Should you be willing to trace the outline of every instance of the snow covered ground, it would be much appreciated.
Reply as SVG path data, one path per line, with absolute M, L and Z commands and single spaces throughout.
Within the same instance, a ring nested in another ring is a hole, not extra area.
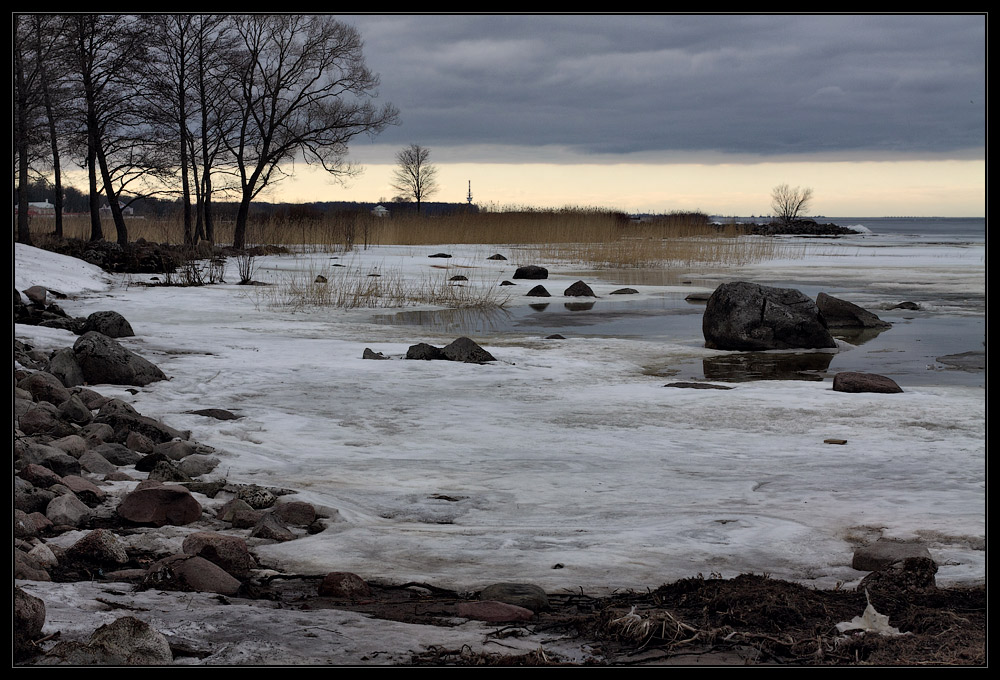
M 409 345 L 424 341 L 441 346 L 456 338 L 421 326 L 374 324 L 371 317 L 396 310 L 315 308 L 296 311 L 271 308 L 260 287 L 239 286 L 235 263 L 229 262 L 224 284 L 189 288 L 136 286 L 150 277 L 108 275 L 84 263 L 17 245 L 13 269 L 16 289 L 40 284 L 72 296 L 59 304 L 74 317 L 108 309 L 124 314 L 137 334 L 123 344 L 156 364 L 171 378 L 130 393 L 120 386 L 96 386 L 218 450 L 220 477 L 298 490 L 300 499 L 337 511 L 338 520 L 322 533 L 256 550 L 263 561 L 292 573 L 347 571 L 389 582 L 421 581 L 461 591 L 505 581 L 534 582 L 548 591 L 643 589 L 688 576 L 754 572 L 822 587 L 856 583 L 864 574 L 850 568 L 854 546 L 879 537 L 923 540 L 940 566 L 938 585 L 981 583 L 985 578 L 985 372 L 957 380 L 939 380 L 952 370 L 930 362 L 924 371 L 892 376 L 905 391 L 894 395 L 833 393 L 831 381 L 776 380 L 730 383 L 731 391 L 667 388 L 650 366 L 693 366 L 721 352 L 704 348 L 698 324 L 678 323 L 676 336 L 600 338 L 574 326 L 562 341 L 510 330 L 473 337 L 498 359 L 488 365 L 402 360 Z M 903 327 L 911 321 L 888 309 L 905 298 L 920 302 L 924 310 L 909 316 L 978 331 L 955 340 L 965 350 L 983 350 L 985 305 L 985 244 L 873 245 L 870 235 L 808 244 L 801 256 L 719 273 L 690 272 L 691 285 L 639 285 L 626 304 L 642 304 L 711 289 L 720 278 L 818 287 L 856 302 Z M 258 258 L 257 280 L 279 283 L 296 270 L 337 276 L 340 269 L 420 280 L 463 273 L 471 286 L 492 286 L 513 276 L 517 249 L 456 245 L 428 247 L 377 247 L 345 254 L 318 253 Z M 17 325 L 15 336 L 43 349 L 71 346 L 76 337 L 67 332 Z M 531 262 L 549 267 L 549 303 L 562 306 L 561 290 L 580 277 L 578 268 L 554 262 Z M 227 408 L 242 418 L 223 422 L 184 412 L 205 407 Z M 619 285 L 606 273 L 588 280 L 601 300 Z M 532 303 L 521 280 L 509 300 L 513 311 Z M 391 361 L 361 360 L 365 346 L 392 357 Z M 841 342 L 839 353 L 866 352 Z M 828 437 L 848 440 L 842 447 L 823 443 Z M 504 252 L 510 261 L 486 260 L 494 252 Z M 31 585 L 54 593 L 73 587 Z M 427 258 L 441 250 L 454 256 L 448 260 Z

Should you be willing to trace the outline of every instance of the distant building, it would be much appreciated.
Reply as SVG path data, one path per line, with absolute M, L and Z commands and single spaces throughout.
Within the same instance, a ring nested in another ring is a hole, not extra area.
M 53 216 L 55 213 L 55 206 L 46 200 L 42 202 L 28 202 L 28 212 L 27 210 L 29 216 Z M 18 214 L 18 207 L 15 203 L 14 208 L 14 214 Z
M 134 214 L 133 208 L 126 206 L 119 202 L 119 206 L 123 215 L 128 215 L 130 216 Z M 104 204 L 100 209 L 101 214 L 107 214 L 111 213 L 111 209 L 108 204 Z
M 381 205 L 377 205 L 376 207 L 371 210 L 371 214 L 377 217 L 385 217 L 389 215 L 389 211 L 385 207 Z

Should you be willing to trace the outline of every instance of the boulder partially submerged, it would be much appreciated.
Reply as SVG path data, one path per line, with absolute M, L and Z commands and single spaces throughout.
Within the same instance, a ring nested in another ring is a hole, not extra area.
M 579 280 L 574 283 L 564 291 L 564 296 L 579 297 L 596 297 L 596 296 L 591 287 L 583 281 Z
M 517 268 L 512 278 L 517 279 L 532 279 L 536 280 L 543 279 L 547 279 L 548 274 L 548 270 L 544 267 L 536 265 L 525 265 Z
M 826 321 L 813 300 L 796 289 L 771 287 L 747 282 L 734 282 L 720 285 L 708 300 L 703 318 L 703 331 L 706 347 L 714 349 L 746 351 L 755 351 L 779 349 L 812 349 L 835 348 L 836 344 L 827 327 Z
M 885 329 L 891 327 L 891 324 L 882 320 L 876 315 L 853 303 L 829 295 L 822 292 L 816 297 L 816 305 L 826 321 L 828 328 L 846 328 Z
M 834 391 L 853 393 L 867 392 L 888 394 L 899 393 L 903 391 L 895 381 L 888 377 L 872 373 L 858 372 L 841 372 L 834 375 L 833 387 Z

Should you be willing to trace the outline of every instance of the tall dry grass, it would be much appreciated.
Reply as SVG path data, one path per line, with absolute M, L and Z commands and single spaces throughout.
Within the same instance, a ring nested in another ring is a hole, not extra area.
M 248 291 L 255 305 L 299 311 L 304 309 L 330 307 L 349 309 L 368 308 L 394 308 L 425 304 L 430 304 L 459 309 L 493 309 L 506 307 L 511 295 L 493 281 L 457 284 L 446 279 L 446 274 L 427 274 L 419 280 L 407 279 L 399 270 L 381 269 L 377 275 L 354 267 L 337 267 L 318 270 L 287 272 L 271 285 L 251 287 Z
M 656 220 L 633 222 L 618 213 L 596 210 L 566 209 L 549 211 L 525 210 L 467 213 L 430 217 L 404 213 L 381 219 L 365 213 L 331 213 L 319 219 L 287 219 L 267 218 L 252 220 L 247 232 L 247 245 L 281 245 L 303 252 L 340 252 L 377 245 L 428 245 L 469 244 L 518 246 L 523 257 L 536 260 L 560 260 L 596 268 L 628 268 L 661 266 L 669 263 L 691 265 L 743 265 L 780 257 L 797 257 L 803 248 L 774 238 L 745 236 L 738 224 L 712 225 L 702 216 L 685 214 L 665 216 Z M 181 243 L 184 230 L 179 219 L 131 219 L 127 220 L 130 240 L 141 238 L 152 242 Z M 66 237 L 89 239 L 89 217 L 72 217 L 64 221 Z M 216 243 L 224 244 L 232 242 L 233 223 L 223 223 L 216 225 Z M 33 218 L 33 233 L 52 232 L 52 219 Z M 114 239 L 114 226 L 110 222 L 104 226 L 108 239 Z

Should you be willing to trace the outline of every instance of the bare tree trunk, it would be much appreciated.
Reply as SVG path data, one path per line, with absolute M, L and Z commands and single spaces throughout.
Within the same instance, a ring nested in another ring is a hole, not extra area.
M 17 241 L 31 245 L 30 225 L 28 210 L 28 186 L 29 152 L 27 99 L 29 94 L 24 71 L 25 66 L 20 53 L 20 49 L 15 50 L 16 94 L 16 132 L 18 159 L 18 204 L 17 227 Z
M 18 184 L 19 188 L 18 195 L 17 240 L 28 245 L 32 244 L 30 232 L 30 217 L 28 213 L 28 168 L 27 145 L 26 141 L 21 141 L 18 162 Z
M 89 183 L 89 206 L 91 222 L 91 232 L 90 241 L 99 241 L 104 240 L 100 214 L 100 201 L 97 184 L 97 171 L 96 148 L 94 140 L 94 134 L 91 130 L 88 134 L 88 140 L 87 163 Z
M 205 238 L 204 227 L 204 211 L 202 187 L 202 183 L 200 179 L 196 153 L 194 147 L 193 136 L 189 136 L 187 141 L 190 145 L 189 153 L 188 157 L 191 168 L 195 196 L 194 215 L 195 218 L 193 239 L 195 244 L 199 243 Z
M 208 241 L 214 244 L 215 240 L 214 216 L 213 205 L 211 200 L 212 194 L 212 189 L 210 172 L 203 168 L 203 207 L 205 226 L 205 236 Z
M 215 236 L 214 219 L 212 203 L 212 191 L 211 174 L 208 166 L 203 163 L 202 192 L 203 196 L 202 198 L 204 218 L 205 236 L 208 241 L 215 244 Z
M 106 157 L 101 146 L 98 144 L 96 150 L 97 157 L 100 168 L 105 191 L 116 229 L 117 235 L 117 242 L 124 247 L 128 244 L 128 237 L 127 228 L 125 224 L 119 201 L 113 186 L 111 176 Z
M 245 194 L 241 201 L 238 209 L 234 231 L 233 244 L 233 249 L 244 249 L 246 246 L 246 235 L 249 207 L 251 200 L 250 195 Z
M 189 245 L 195 243 L 194 239 L 192 225 L 192 213 L 190 197 L 189 172 L 187 153 L 187 131 L 185 125 L 181 125 L 181 146 L 180 163 L 182 170 L 182 199 L 183 205 L 184 243 Z
M 230 20 L 226 15 L 201 15 L 196 19 L 194 65 L 201 128 L 199 137 L 201 162 L 201 176 L 195 180 L 199 182 L 200 194 L 199 219 L 203 221 L 204 238 L 214 244 L 216 238 L 212 197 L 213 193 L 212 168 L 216 160 L 210 145 L 221 143 L 219 138 L 210 141 L 210 136 L 223 134 L 210 119 L 210 111 L 217 107 L 222 96 L 219 89 L 218 76 L 213 72 L 225 61 L 227 25 Z M 192 142 L 192 161 L 197 156 Z
M 46 106 L 49 123 L 53 160 L 54 184 L 55 195 L 54 200 L 55 222 L 54 235 L 59 238 L 62 238 L 64 233 L 63 226 L 63 195 L 60 160 L 57 135 L 54 116 L 52 114 L 46 87 Z
M 63 196 L 58 132 L 56 122 L 56 116 L 49 84 L 49 74 L 42 48 L 42 24 L 40 15 L 36 15 L 34 25 L 36 33 L 36 58 L 38 62 L 40 71 L 40 83 L 50 139 L 53 168 L 55 193 L 54 202 L 54 216 L 55 220 L 54 235 L 61 239 L 63 235 Z
M 189 173 L 187 150 L 189 133 L 187 123 L 187 91 L 186 70 L 187 48 L 182 34 L 178 58 L 178 104 L 180 143 L 180 163 L 182 170 L 182 194 L 183 206 L 184 240 L 185 244 L 194 244 L 192 225 L 192 214 L 190 196 Z

